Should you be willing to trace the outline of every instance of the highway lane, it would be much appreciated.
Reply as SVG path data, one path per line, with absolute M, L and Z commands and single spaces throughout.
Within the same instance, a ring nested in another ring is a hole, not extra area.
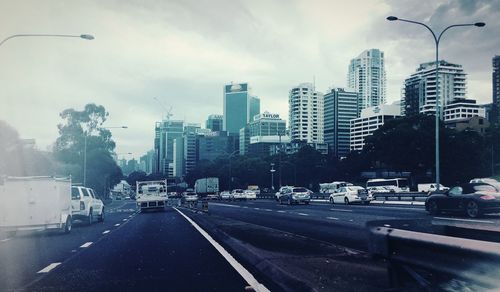
M 26 287 L 26 291 L 184 291 L 243 291 L 248 284 L 242 277 L 226 260 L 183 216 L 169 207 L 166 212 L 156 212 L 138 213 L 112 232 L 102 236 L 94 241 L 91 245 L 73 256 L 62 261 L 62 264 Z
M 71 234 L 62 234 L 57 231 L 20 231 L 14 237 L 4 236 L 0 242 L 0 290 L 3 291 L 23 286 L 35 278 L 38 272 L 51 263 L 63 261 L 79 251 L 82 244 L 95 241 L 102 236 L 104 232 L 110 233 L 122 224 L 126 220 L 135 213 L 135 204 L 129 201 L 114 202 L 106 207 L 106 215 L 105 222 L 101 223 L 96 222 L 89 226 L 77 221 L 74 224 Z

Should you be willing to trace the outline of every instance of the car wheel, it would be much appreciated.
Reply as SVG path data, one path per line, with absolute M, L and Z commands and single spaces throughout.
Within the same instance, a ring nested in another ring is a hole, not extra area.
M 334 201 L 332 197 L 331 196 L 329 200 L 331 204 L 334 204 Z
M 305 201 L 305 204 L 308 205 L 309 205 L 310 202 L 309 201 Z
M 66 234 L 71 232 L 72 226 L 72 218 L 69 216 L 68 215 L 64 228 L 64 233 L 66 233 Z
M 93 210 L 91 209 L 90 208 L 89 213 L 87 220 L 87 224 L 90 225 L 93 223 Z
M 348 205 L 350 204 L 349 200 L 346 196 L 344 199 L 345 204 Z
M 479 205 L 474 201 L 472 200 L 468 202 L 466 206 L 466 215 L 471 218 L 476 218 L 480 216 L 481 214 Z
M 283 202 L 281 198 L 278 199 L 280 205 L 283 205 Z
M 98 219 L 98 222 L 104 222 L 105 216 L 105 210 L 103 207 L 101 214 Z
M 437 204 L 434 200 L 430 200 L 428 204 L 428 212 L 432 215 L 438 215 L 440 212 L 439 208 Z

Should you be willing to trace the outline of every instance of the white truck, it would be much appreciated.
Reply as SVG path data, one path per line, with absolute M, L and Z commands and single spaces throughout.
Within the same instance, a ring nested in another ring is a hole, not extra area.
M 36 230 L 57 229 L 67 233 L 71 232 L 72 226 L 71 201 L 71 178 L 65 178 L 43 177 L 0 177 L 0 230 L 15 234 L 19 230 Z
M 219 194 L 219 179 L 216 177 L 207 177 L 209 178 L 204 178 L 196 180 L 195 183 L 194 189 L 199 198 L 213 199 L 217 199 Z
M 167 180 L 157 180 L 155 181 L 136 181 L 136 199 L 137 205 L 141 211 L 148 209 L 159 209 L 164 210 L 168 199 L 167 192 Z

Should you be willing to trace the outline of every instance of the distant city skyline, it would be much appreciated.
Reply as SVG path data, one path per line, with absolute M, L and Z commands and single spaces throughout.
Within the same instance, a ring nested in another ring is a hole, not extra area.
M 276 1 L 257 2 L 233 1 L 200 2 L 196 1 L 138 2 L 98 1 L 42 2 L 37 1 L 1 2 L 0 7 L 1 26 L 0 36 L 5 37 L 17 33 L 89 33 L 96 37 L 94 41 L 29 38 L 8 40 L 0 49 L 1 118 L 18 130 L 22 138 L 36 138 L 38 148 L 44 150 L 58 137 L 57 124 L 61 122 L 59 113 L 67 108 L 81 109 L 90 102 L 105 106 L 111 114 L 104 126 L 127 125 L 128 130 L 112 131 L 119 153 L 130 152 L 136 160 L 153 147 L 154 131 L 149 130 L 166 112 L 153 98 L 157 98 L 168 108 L 172 107 L 173 119 L 203 124 L 209 114 L 222 114 L 221 87 L 231 81 L 249 82 L 261 101 L 261 107 L 280 114 L 283 118 L 288 119 L 288 90 L 300 82 L 314 82 L 318 91 L 325 93 L 329 87 L 346 87 L 346 70 L 351 59 L 366 49 L 377 48 L 384 52 L 387 75 L 387 103 L 399 100 L 404 79 L 411 75 L 419 64 L 432 61 L 434 47 L 425 28 L 387 22 L 385 18 L 390 15 L 423 21 L 438 30 L 448 24 L 481 21 L 486 22 L 486 27 L 452 31 L 443 39 L 440 59 L 463 66 L 468 75 L 468 96 L 482 104 L 492 102 L 492 58 L 499 54 L 500 40 L 495 37 L 500 31 L 500 1 L 420 1 L 404 2 L 391 0 L 369 1 L 313 1 L 292 1 L 286 5 Z M 334 17 L 329 13 L 335 10 L 344 12 Z M 359 21 L 352 22 L 354 14 Z

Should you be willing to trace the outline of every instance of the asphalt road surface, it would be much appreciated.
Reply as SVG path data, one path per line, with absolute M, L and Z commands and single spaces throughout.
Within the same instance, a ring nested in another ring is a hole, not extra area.
M 439 232 L 443 223 L 487 229 L 500 223 L 500 215 L 492 215 L 476 220 L 459 217 L 442 216 L 432 217 L 421 206 L 337 205 L 313 202 L 309 205 L 281 205 L 271 199 L 239 202 L 210 201 L 208 214 L 185 208 L 169 208 L 163 212 L 138 213 L 134 201 L 117 201 L 107 206 L 106 222 L 89 225 L 75 223 L 71 234 L 44 231 L 19 233 L 12 237 L 0 233 L 0 291 L 246 291 L 251 287 L 264 291 L 328 291 L 332 290 L 379 291 L 388 289 L 384 263 L 374 261 L 368 254 L 368 238 L 367 225 L 374 224 L 388 227 L 414 229 L 423 232 Z
M 171 208 L 163 212 L 136 213 L 134 201 L 115 202 L 108 209 L 107 217 L 104 223 L 95 223 L 89 226 L 75 224 L 71 233 L 66 235 L 57 233 L 39 232 L 30 232 L 20 233 L 13 238 L 4 237 L 0 243 L 0 291 L 18 290 L 33 291 L 244 291 L 248 285 L 242 277 L 214 247 L 180 214 Z

